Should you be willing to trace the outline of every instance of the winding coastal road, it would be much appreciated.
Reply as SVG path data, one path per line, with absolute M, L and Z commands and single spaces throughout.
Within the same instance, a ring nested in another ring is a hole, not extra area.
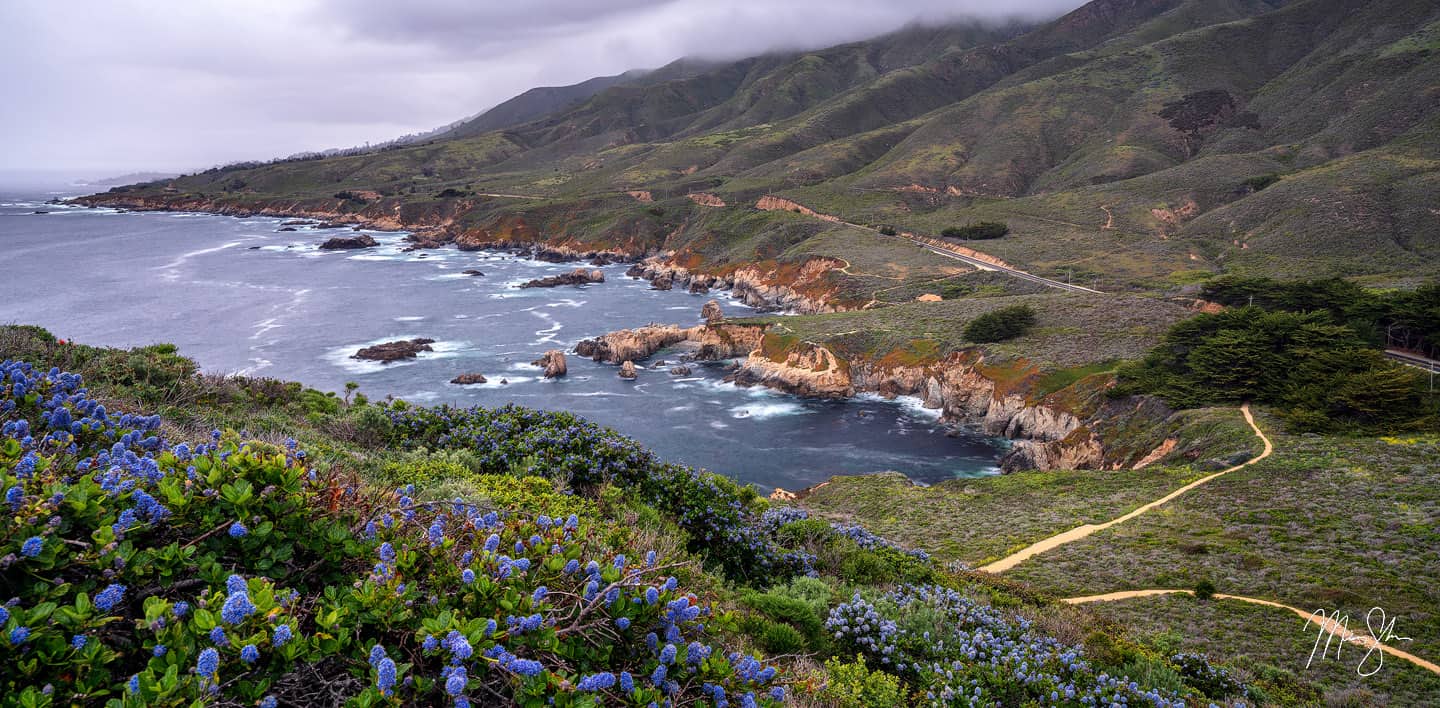
M 999 259 L 943 240 L 906 232 L 887 234 L 874 227 L 847 221 L 833 215 L 819 212 L 787 199 L 766 195 L 755 206 L 762 210 L 788 209 L 791 205 L 799 213 L 833 223 L 846 225 L 881 235 L 910 241 L 936 254 L 963 262 L 978 269 L 999 272 L 1010 276 L 1056 289 L 1072 292 L 1094 294 L 1104 294 L 1097 290 L 1041 277 L 1010 266 Z
M 1405 351 L 1390 349 L 1385 349 L 1385 356 L 1399 363 L 1433 373 L 1440 373 L 1440 360 L 1431 359 Z
M 1264 448 L 1261 454 L 1245 462 L 1196 480 L 1156 500 L 1139 507 L 1128 513 L 1100 524 L 1086 524 L 1037 542 L 1011 555 L 979 568 L 980 570 L 992 573 L 1002 573 L 1030 558 L 1058 547 L 1084 538 L 1094 533 L 1132 519 L 1172 500 L 1191 490 L 1222 476 L 1261 461 L 1273 453 L 1273 444 L 1255 422 L 1248 403 L 1239 408 L 1246 421 L 1263 443 Z

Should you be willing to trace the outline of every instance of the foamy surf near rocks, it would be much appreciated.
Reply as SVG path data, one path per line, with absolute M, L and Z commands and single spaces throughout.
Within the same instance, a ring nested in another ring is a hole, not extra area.
M 385 362 L 416 358 L 421 351 L 433 351 L 431 345 L 436 340 L 425 338 L 410 339 L 383 343 L 363 348 L 350 357 L 354 359 Z
M 350 237 L 338 237 L 330 238 L 320 245 L 320 250 L 347 250 L 368 248 L 378 245 L 374 238 L 367 234 Z
M 522 284 L 518 288 L 535 288 L 554 287 L 566 285 L 582 285 L 606 282 L 603 270 L 578 268 L 567 273 L 535 279 Z

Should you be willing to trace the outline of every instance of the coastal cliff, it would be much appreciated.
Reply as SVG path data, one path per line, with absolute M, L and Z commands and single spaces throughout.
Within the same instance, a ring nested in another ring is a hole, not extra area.
M 1042 385 L 1044 371 L 1022 359 L 996 359 L 977 347 L 932 359 L 910 360 L 896 355 L 844 357 L 823 344 L 801 341 L 771 332 L 768 324 L 724 323 L 687 327 L 657 325 L 618 331 L 579 343 L 577 354 L 612 364 L 642 360 L 669 346 L 679 349 L 685 357 L 700 360 L 737 359 L 737 367 L 728 380 L 742 386 L 763 386 L 802 397 L 842 399 L 869 392 L 888 398 L 911 395 L 940 413 L 943 422 L 1013 441 L 1001 463 L 1005 472 L 1023 469 L 1115 469 L 1141 466 L 1177 451 L 1173 439 L 1166 440 L 1163 423 L 1173 412 L 1155 399 L 1145 397 L 1109 398 L 1106 393 L 1113 383 L 1110 374 L 1088 375 L 1050 391 Z
M 803 314 L 817 314 L 857 309 L 836 299 L 834 290 L 827 281 L 828 274 L 841 269 L 845 263 L 832 258 L 813 257 L 797 263 L 762 262 L 723 269 L 717 273 L 705 273 L 692 269 L 695 259 L 678 258 L 673 253 L 647 257 L 629 270 L 629 275 L 650 281 L 662 289 L 679 288 L 703 294 L 713 289 L 730 290 L 733 296 L 751 307 L 766 311 L 783 310 Z

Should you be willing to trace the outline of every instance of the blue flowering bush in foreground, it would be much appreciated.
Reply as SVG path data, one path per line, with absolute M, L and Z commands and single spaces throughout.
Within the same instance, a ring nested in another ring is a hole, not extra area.
M 602 520 L 509 513 L 457 502 L 417 501 L 414 489 L 384 490 L 311 467 L 297 444 L 269 445 L 215 432 L 205 441 L 173 444 L 161 435 L 162 419 L 108 411 L 74 375 L 8 360 L 0 364 L 0 490 L 6 512 L 0 527 L 0 701 L 18 705 L 81 703 L 142 706 L 221 702 L 237 705 L 523 704 L 773 703 L 785 696 L 776 668 L 718 642 L 729 619 L 681 588 L 667 559 L 623 547 L 624 531 Z
M 78 375 L 11 361 L 0 363 L 0 676 L 0 705 L 627 705 L 766 705 L 791 699 L 828 705 L 1147 705 L 1228 703 L 1245 685 L 1201 656 L 1160 654 L 1085 624 L 1084 611 L 1053 608 L 1021 586 L 941 564 L 854 525 L 810 517 L 803 508 L 775 506 L 725 477 L 666 463 L 630 440 L 572 416 L 517 408 L 415 408 L 398 401 L 345 400 L 273 380 L 206 377 L 167 347 L 120 351 L 61 343 L 39 328 L 0 327 L 0 355 L 79 366 L 99 393 L 87 391 Z M 1082 649 L 1047 639 L 1022 613 L 1038 609 L 1072 625 L 1065 636 L 1088 636 Z M 1144 676 L 1165 688 L 1133 684 L 1124 674 Z M 209 428 L 259 428 L 257 437 Z M 113 409 L 162 409 L 164 418 Z
M 672 512 L 681 528 L 689 533 L 692 551 L 702 554 L 733 580 L 762 579 L 773 581 L 810 572 L 813 558 L 775 543 L 772 530 L 753 509 L 754 490 L 717 475 L 660 461 L 652 452 L 613 431 L 568 414 L 533 410 L 511 405 L 498 408 L 412 407 L 401 401 L 387 407 L 394 445 L 413 447 L 458 448 L 476 452 L 486 473 L 541 474 L 583 495 L 609 483 L 633 490 L 644 503 Z

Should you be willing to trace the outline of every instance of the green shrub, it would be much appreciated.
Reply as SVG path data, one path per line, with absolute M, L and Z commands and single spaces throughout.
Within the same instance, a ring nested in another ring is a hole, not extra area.
M 806 577 L 793 578 L 789 584 L 777 586 L 771 589 L 770 593 L 803 602 L 808 605 L 817 617 L 824 615 L 833 597 L 833 590 L 828 584 L 818 578 Z
M 863 584 L 882 584 L 895 581 L 898 576 L 895 568 L 877 553 L 856 547 L 842 554 L 839 574 L 848 581 Z
M 1274 173 L 1270 173 L 1249 178 L 1243 182 L 1244 187 L 1250 192 L 1258 192 L 1272 185 L 1280 180 L 1280 176 Z
M 898 677 L 882 671 L 871 671 L 866 667 L 863 657 L 857 656 L 855 662 L 844 662 L 834 657 L 825 662 L 826 683 L 818 693 L 818 697 L 823 701 L 839 708 L 888 708 L 908 705 Z
M 977 317 L 967 324 L 963 332 L 966 340 L 978 343 L 988 343 L 1004 341 L 1024 334 L 1035 322 L 1035 311 L 1029 305 L 1013 305 L 989 312 Z
M 750 592 L 741 596 L 740 603 L 771 619 L 773 624 L 782 623 L 793 627 L 803 635 L 803 640 L 818 648 L 824 634 L 823 624 L 819 615 L 809 603 L 773 592 L 761 593 Z
M 878 230 L 879 233 L 886 236 L 893 236 L 897 235 L 897 231 L 894 227 L 888 226 L 881 226 Z
M 784 655 L 801 653 L 806 650 L 807 640 L 803 635 L 789 624 L 773 622 L 757 615 L 749 615 L 741 623 L 741 629 L 770 655 Z
M 1001 222 L 977 222 L 961 227 L 950 227 L 943 229 L 941 233 L 942 237 L 952 239 L 977 240 L 985 240 L 1002 238 L 1009 233 L 1008 225 Z
M 1142 362 L 1122 366 L 1112 395 L 1153 392 L 1179 408 L 1249 401 L 1279 405 L 1293 429 L 1327 431 L 1353 429 L 1379 432 L 1419 428 L 1434 417 L 1440 401 L 1424 392 L 1419 372 L 1390 362 L 1347 327 L 1333 323 L 1332 316 L 1323 311 L 1300 313 L 1244 307 L 1198 316 L 1174 325 Z
M 1209 600 L 1213 598 L 1216 592 L 1216 587 L 1214 583 L 1208 579 L 1203 579 L 1196 583 L 1194 590 L 1194 594 L 1197 599 L 1202 600 Z

